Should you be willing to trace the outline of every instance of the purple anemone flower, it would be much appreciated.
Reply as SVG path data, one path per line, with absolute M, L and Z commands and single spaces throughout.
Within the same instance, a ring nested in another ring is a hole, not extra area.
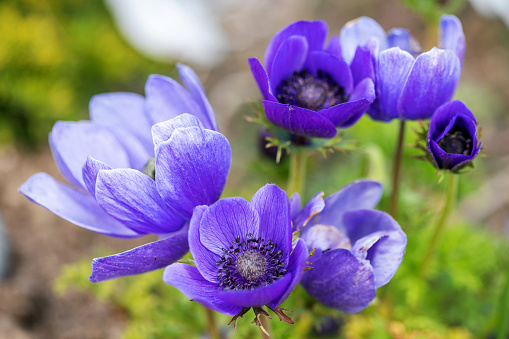
M 261 188 L 249 202 L 241 198 L 225 198 L 209 206 L 199 206 L 194 210 L 189 229 L 189 245 L 196 267 L 178 263 L 167 266 L 162 279 L 167 283 L 177 288 L 188 297 L 214 310 L 227 315 L 242 315 L 252 307 L 256 310 L 265 305 L 278 313 L 278 307 L 288 296 L 301 278 L 308 256 L 307 247 L 301 239 L 297 240 L 292 249 L 292 233 L 289 202 L 284 191 L 274 185 L 267 185 Z
M 271 40 L 265 53 L 265 70 L 256 58 L 249 58 L 252 73 L 264 98 L 262 102 L 267 117 L 270 122 L 289 131 L 293 134 L 308 137 L 333 138 L 336 134 L 336 127 L 346 128 L 352 125 L 361 117 L 375 97 L 372 77 L 361 78 L 354 75 L 364 73 L 363 67 L 370 67 L 370 60 L 358 60 L 352 68 L 342 59 L 339 38 L 333 36 L 325 46 L 328 30 L 326 21 L 298 21 L 279 31 Z
M 397 118 L 404 120 L 429 119 L 438 107 L 452 98 L 460 78 L 466 43 L 461 23 L 458 18 L 452 15 L 445 15 L 441 17 L 439 27 L 438 48 L 434 47 L 430 51 L 420 54 L 420 46 L 407 30 L 399 28 L 393 29 L 387 34 L 375 20 L 367 17 L 362 17 L 345 25 L 340 33 L 340 39 L 343 56 L 354 67 L 355 62 L 354 57 L 362 60 L 372 59 L 372 69 L 362 68 L 366 73 L 354 73 L 354 78 L 359 75 L 361 79 L 369 75 L 375 83 L 376 99 L 370 107 L 368 113 L 374 120 L 387 121 Z
M 461 101 L 455 100 L 439 107 L 431 118 L 429 128 L 427 140 L 427 148 L 437 168 L 454 171 L 462 168 L 473 160 L 479 153 L 482 144 L 478 142 L 477 125 L 475 117 L 469 109 Z
M 407 240 L 405 234 L 395 220 L 387 214 L 373 209 L 381 198 L 382 186 L 376 182 L 364 180 L 354 182 L 323 200 L 320 194 L 314 197 L 300 210 L 300 197 L 296 196 L 292 197 L 292 212 L 295 229 L 301 229 L 301 237 L 306 243 L 309 249 L 316 248 L 315 254 L 309 258 L 313 268 L 304 275 L 301 282 L 309 294 L 325 305 L 349 313 L 357 312 L 367 307 L 376 295 L 376 289 L 388 283 L 402 262 Z M 304 216 L 314 215 L 310 220 Z

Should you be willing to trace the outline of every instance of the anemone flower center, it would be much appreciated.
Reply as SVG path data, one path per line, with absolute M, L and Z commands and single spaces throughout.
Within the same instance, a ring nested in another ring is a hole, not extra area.
M 225 290 L 247 290 L 252 289 L 269 284 L 281 277 L 287 272 L 286 265 L 281 259 L 283 255 L 283 250 L 277 250 L 277 245 L 271 241 L 266 241 L 260 237 L 255 239 L 250 233 L 245 241 L 240 241 L 240 237 L 237 237 L 229 248 L 223 248 L 224 256 L 216 263 L 220 267 L 218 271 L 217 278 L 220 286 Z
M 460 129 L 451 129 L 445 136 L 438 141 L 438 145 L 441 149 L 447 153 L 454 154 L 460 154 L 467 155 L 471 154 L 472 150 L 472 140 L 470 136 L 466 130 Z
M 316 76 L 305 69 L 301 71 L 295 72 L 280 83 L 276 90 L 276 97 L 279 102 L 284 104 L 288 104 L 316 111 L 334 106 L 347 101 L 348 97 L 345 93 L 344 88 L 339 85 L 328 73 L 318 70 Z
M 144 174 L 148 176 L 152 179 L 155 180 L 155 157 L 154 157 L 150 159 L 149 160 L 144 167 L 143 172 Z

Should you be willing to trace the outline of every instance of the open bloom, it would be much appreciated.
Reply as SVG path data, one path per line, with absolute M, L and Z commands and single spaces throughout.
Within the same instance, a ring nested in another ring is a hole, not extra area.
M 481 145 L 478 141 L 477 128 L 477 123 L 473 114 L 461 101 L 455 100 L 439 107 L 434 114 L 430 121 L 428 135 L 426 144 L 433 161 L 438 169 L 444 169 L 453 171 L 461 168 L 472 161 L 479 153 Z
M 270 122 L 300 136 L 330 138 L 336 136 L 336 127 L 348 127 L 354 124 L 362 115 L 375 97 L 372 78 L 361 79 L 352 75 L 356 72 L 360 74 L 364 66 L 369 67 L 370 60 L 357 60 L 355 69 L 351 69 L 341 56 L 341 48 L 338 37 L 332 37 L 325 46 L 328 30 L 327 24 L 323 21 L 298 21 L 279 31 L 271 40 L 265 53 L 265 70 L 256 58 L 249 58 L 252 73 L 265 100 L 262 101 L 266 116 Z
M 461 23 L 454 15 L 443 15 L 440 20 L 438 43 L 438 48 L 434 47 L 430 51 L 420 54 L 420 48 L 418 44 L 406 30 L 398 28 L 391 30 L 387 35 L 377 22 L 370 18 L 362 17 L 345 25 L 340 34 L 343 56 L 348 62 L 354 56 L 366 59 L 371 57 L 373 61 L 371 70 L 364 67 L 365 73 L 358 73 L 361 77 L 370 76 L 375 82 L 376 98 L 368 111 L 369 115 L 375 120 L 388 121 L 397 118 L 404 120 L 429 119 L 435 110 L 441 105 L 451 99 L 456 89 L 461 73 L 461 68 L 465 51 L 465 39 Z
M 165 270 L 163 278 L 166 283 L 176 287 L 188 297 L 214 310 L 227 315 L 244 314 L 251 307 L 256 309 L 265 305 L 274 310 L 285 300 L 301 278 L 308 255 L 307 247 L 302 240 L 297 240 L 292 251 L 292 233 L 289 202 L 284 191 L 273 185 L 266 185 L 259 190 L 249 202 L 241 198 L 225 198 L 209 206 L 198 206 L 194 211 L 189 230 L 189 245 L 196 267 L 178 263 L 168 266 Z
M 325 305 L 349 313 L 357 312 L 367 307 L 376 295 L 376 289 L 388 283 L 401 263 L 406 246 L 406 236 L 397 223 L 388 214 L 371 209 L 378 203 L 383 189 L 379 183 L 370 181 L 357 181 L 347 186 L 323 200 L 320 195 L 313 197 L 302 210 L 295 209 L 299 204 L 293 204 L 294 223 L 299 230 L 307 221 L 306 226 L 301 231 L 301 237 L 310 249 L 316 248 L 315 254 L 309 258 L 313 270 L 306 272 L 301 282 L 309 294 Z M 309 220 L 299 217 L 303 214 L 309 216 L 309 210 L 313 210 L 316 215 Z

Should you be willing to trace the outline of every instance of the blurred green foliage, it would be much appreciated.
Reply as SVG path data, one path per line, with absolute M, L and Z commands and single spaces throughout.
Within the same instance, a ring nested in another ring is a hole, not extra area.
M 467 0 L 400 0 L 404 5 L 412 10 L 418 14 L 429 23 L 433 24 L 437 23 L 441 15 L 446 14 L 455 14 L 463 7 Z
M 146 60 L 130 47 L 118 34 L 102 1 L 72 0 L 2 0 L 0 6 L 0 143 L 17 143 L 24 146 L 34 147 L 46 144 L 47 136 L 54 122 L 58 120 L 75 120 L 88 118 L 87 110 L 88 102 L 93 95 L 104 92 L 119 91 L 131 91 L 143 94 L 143 84 L 150 73 L 167 73 L 171 70 L 171 66 Z

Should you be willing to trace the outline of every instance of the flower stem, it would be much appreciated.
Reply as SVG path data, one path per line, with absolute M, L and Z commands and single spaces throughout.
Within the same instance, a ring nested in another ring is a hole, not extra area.
M 211 339 L 220 339 L 220 335 L 217 327 L 215 321 L 215 316 L 214 311 L 206 307 L 205 308 L 206 315 L 207 321 L 208 333 Z
M 304 151 L 294 151 L 290 156 L 290 165 L 288 182 L 287 187 L 287 192 L 288 196 L 292 196 L 295 192 L 299 193 L 301 197 L 304 195 L 305 181 L 306 174 L 307 160 L 308 154 Z
M 499 309 L 498 319 L 497 334 L 497 339 L 504 339 L 508 337 L 509 329 L 509 317 L 507 316 L 509 313 L 509 267 L 507 267 L 506 274 L 506 280 Z
M 439 218 L 433 235 L 423 261 L 420 268 L 419 274 L 421 278 L 426 278 L 427 272 L 436 247 L 441 234 L 448 217 L 455 203 L 457 195 L 458 185 L 459 179 L 459 175 L 451 173 L 448 173 L 446 194 L 444 206 Z
M 398 212 L 398 207 L 399 193 L 401 165 L 402 159 L 404 138 L 405 132 L 405 120 L 400 120 L 400 126 L 398 139 L 396 147 L 395 156 L 393 165 L 392 188 L 391 196 L 390 200 L 389 213 L 392 217 L 396 219 Z

